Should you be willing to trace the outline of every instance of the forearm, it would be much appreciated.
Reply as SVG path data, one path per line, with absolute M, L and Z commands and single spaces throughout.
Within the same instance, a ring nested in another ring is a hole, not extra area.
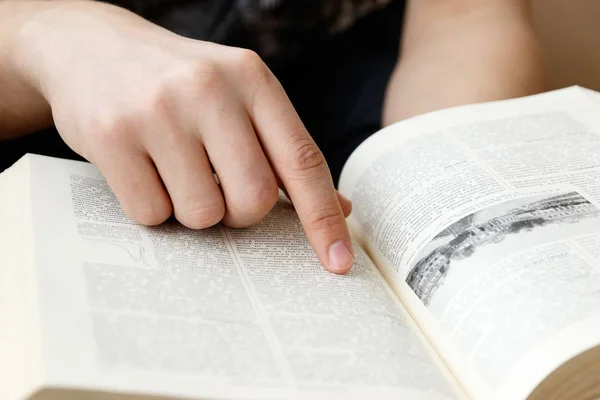
M 22 42 L 20 33 L 23 25 L 37 13 L 52 2 L 40 1 L 14 1 L 0 0 L 0 54 L 0 140 L 25 134 L 49 126 L 52 122 L 50 107 L 42 95 L 36 84 L 31 65 L 25 65 L 22 61 L 20 55 L 26 44 Z
M 543 91 L 543 70 L 538 45 L 533 30 L 527 0 L 411 0 L 408 7 L 400 59 L 388 86 L 385 102 L 383 118 L 384 125 L 426 112 L 458 105 L 516 97 Z

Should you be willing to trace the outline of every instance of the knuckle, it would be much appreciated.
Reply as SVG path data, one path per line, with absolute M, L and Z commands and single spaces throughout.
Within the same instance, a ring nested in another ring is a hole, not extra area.
M 313 231 L 334 231 L 342 229 L 347 225 L 345 219 L 338 209 L 330 208 L 325 208 L 321 210 L 312 214 L 313 216 L 309 223 L 310 227 Z
M 201 63 L 197 63 L 189 68 L 188 74 L 190 74 L 189 81 L 195 89 L 200 91 L 204 95 L 215 95 L 219 94 L 222 88 L 223 82 L 221 74 L 218 68 L 215 64 L 208 62 L 203 62 Z
M 225 217 L 224 223 L 233 228 L 244 228 L 257 223 L 264 218 L 275 205 L 278 199 L 279 194 L 278 187 L 274 178 L 261 180 L 247 185 L 244 189 L 243 198 L 233 198 L 229 204 L 228 213 Z
M 135 126 L 133 119 L 122 114 L 103 118 L 102 120 L 98 120 L 91 129 L 94 140 L 96 142 L 102 147 L 115 147 L 123 145 L 128 141 L 128 137 L 134 132 Z
M 172 211 L 171 205 L 165 202 L 158 205 L 151 205 L 139 206 L 134 208 L 132 214 L 132 219 L 144 225 L 152 226 L 160 224 L 167 220 L 170 216 Z
M 173 105 L 173 94 L 170 86 L 166 85 L 162 85 L 150 98 L 146 106 L 141 109 L 140 117 L 147 122 L 147 120 L 160 118 L 161 119 L 171 120 L 174 114 Z
M 178 116 L 178 112 L 176 108 L 176 104 L 173 100 L 173 94 L 169 89 L 165 88 L 156 92 L 153 96 L 149 96 L 145 102 L 140 102 L 140 105 L 135 114 L 135 118 L 138 122 L 139 126 L 144 128 L 138 130 L 138 139 L 144 144 L 149 145 L 152 143 L 160 143 L 164 145 L 172 145 L 178 142 L 182 131 L 178 129 L 179 125 Z
M 261 57 L 254 51 L 249 49 L 241 48 L 235 49 L 236 58 L 241 65 L 252 67 L 253 66 L 258 66 L 263 64 Z
M 298 178 L 308 178 L 315 179 L 324 177 L 328 172 L 326 161 L 322 153 L 312 139 L 308 138 L 300 138 L 291 142 L 286 153 L 286 165 L 289 171 Z
M 272 209 L 278 199 L 278 187 L 274 179 L 266 179 L 250 184 L 248 190 L 248 203 L 250 206 L 249 212 L 253 214 L 258 214 L 261 218 Z
M 252 72 L 256 72 L 260 73 L 266 70 L 266 66 L 259 55 L 255 52 L 251 50 L 245 49 L 239 49 L 237 52 L 236 58 L 239 66 L 247 70 Z
M 242 75 L 248 79 L 253 84 L 259 86 L 269 85 L 274 80 L 274 76 L 258 54 L 252 50 L 244 49 L 238 49 L 236 52 L 235 61 L 234 61 Z
M 186 60 L 178 63 L 165 78 L 161 85 L 159 92 L 164 97 L 170 97 L 172 93 L 182 94 L 186 93 L 193 97 L 197 97 L 198 94 L 203 97 L 221 93 L 220 92 L 223 84 L 222 75 L 217 65 L 209 61 L 190 61 Z
M 188 227 L 194 229 L 202 229 L 210 227 L 218 223 L 222 220 L 225 213 L 225 208 L 222 201 L 210 204 L 202 203 L 198 203 L 188 206 L 185 210 L 180 212 L 176 209 L 175 214 L 179 222 Z

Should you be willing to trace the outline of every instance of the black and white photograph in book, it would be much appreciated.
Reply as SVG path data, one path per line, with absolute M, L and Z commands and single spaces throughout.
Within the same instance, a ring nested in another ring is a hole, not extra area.
M 572 191 L 558 194 L 547 194 L 520 198 L 491 206 L 466 216 L 447 227 L 433 238 L 419 253 L 410 269 L 406 282 L 426 306 L 430 303 L 437 290 L 443 285 L 448 276 L 461 261 L 472 257 L 485 246 L 500 246 L 508 238 L 518 237 L 520 243 L 533 242 L 535 237 L 542 235 L 547 227 L 555 227 L 565 224 L 579 224 L 597 219 L 600 224 L 600 209 L 577 192 Z

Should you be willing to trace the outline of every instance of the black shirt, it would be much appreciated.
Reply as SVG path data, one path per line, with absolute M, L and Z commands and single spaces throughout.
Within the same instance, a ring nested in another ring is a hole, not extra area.
M 116 0 L 110 2 L 124 7 L 178 34 L 191 38 L 252 49 L 258 52 L 265 61 L 271 65 L 289 62 L 311 48 L 318 45 L 329 37 L 343 32 L 358 21 L 374 11 L 384 8 L 392 0 Z

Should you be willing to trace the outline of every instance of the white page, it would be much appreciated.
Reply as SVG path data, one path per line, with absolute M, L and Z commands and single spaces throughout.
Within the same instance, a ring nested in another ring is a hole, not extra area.
M 436 399 L 456 398 L 442 369 L 400 305 L 364 253 L 357 249 L 357 262 L 348 276 L 337 276 L 324 271 L 310 249 L 291 206 L 281 203 L 260 226 L 245 230 L 229 230 L 218 226 L 204 231 L 192 231 L 173 223 L 151 228 L 140 226 L 127 219 L 98 171 L 89 164 L 66 162 L 31 156 L 37 267 L 39 279 L 43 345 L 48 382 L 54 385 L 191 397 L 286 398 L 341 395 L 345 398 L 360 398 L 368 394 L 380 397 Z
M 26 397 L 29 392 L 41 383 L 41 352 L 37 326 L 38 315 L 34 272 L 33 241 L 29 195 L 29 178 L 27 160 L 22 160 L 0 174 L 0 350 L 0 399 L 13 399 Z
M 340 190 L 354 201 L 353 226 L 390 282 L 454 367 L 459 378 L 483 399 L 494 393 L 500 398 L 523 397 L 547 374 L 571 355 L 600 343 L 597 303 L 600 299 L 600 265 L 596 255 L 600 232 L 600 108 L 587 92 L 579 87 L 518 100 L 463 107 L 416 118 L 390 126 L 366 141 L 352 156 L 343 172 Z M 556 337 L 565 338 L 566 330 L 570 331 L 569 346 L 553 346 Z M 543 361 L 531 355 L 545 353 Z M 579 325 L 577 334 L 570 328 Z

